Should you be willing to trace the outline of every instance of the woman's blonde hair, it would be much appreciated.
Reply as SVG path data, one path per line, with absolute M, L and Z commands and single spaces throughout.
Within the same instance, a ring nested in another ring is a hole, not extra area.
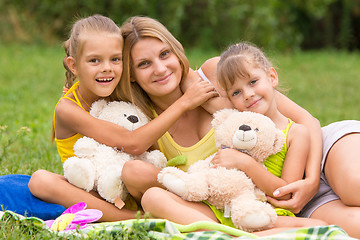
M 242 42 L 230 46 L 226 51 L 222 53 L 219 61 L 217 65 L 217 78 L 221 87 L 225 90 L 229 89 L 235 82 L 237 78 L 250 78 L 250 73 L 248 67 L 251 66 L 263 69 L 267 74 L 272 67 L 271 63 L 260 49 L 254 45 L 249 43 Z
M 66 63 L 66 59 L 70 56 L 77 59 L 82 50 L 83 44 L 83 38 L 84 34 L 89 33 L 94 33 L 92 32 L 98 33 L 103 32 L 118 35 L 122 42 L 122 37 L 120 28 L 114 21 L 107 17 L 97 14 L 89 17 L 78 19 L 73 25 L 70 34 L 69 39 L 64 42 L 64 48 L 66 55 L 63 60 L 63 64 L 66 71 L 65 88 L 70 88 L 73 84 L 76 78 L 74 74 L 70 70 Z
M 168 45 L 179 60 L 182 70 L 182 79 L 186 78 L 189 70 L 189 62 L 185 55 L 183 47 L 177 39 L 168 31 L 166 27 L 156 20 L 148 17 L 137 16 L 130 18 L 121 26 L 122 33 L 124 40 L 123 63 L 123 73 L 119 84 L 115 91 L 120 99 L 121 96 L 126 100 L 132 102 L 138 106 L 149 118 L 153 119 L 154 115 L 152 111 L 152 103 L 147 93 L 134 81 L 130 80 L 134 78 L 134 66 L 132 61 L 131 52 L 134 45 L 139 41 L 145 38 L 155 38 Z

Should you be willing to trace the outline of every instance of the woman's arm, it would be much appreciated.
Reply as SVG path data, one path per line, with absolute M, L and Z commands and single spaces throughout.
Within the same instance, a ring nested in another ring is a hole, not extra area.
M 187 90 L 182 97 L 177 100 L 167 109 L 155 119 L 151 121 L 147 124 L 133 131 L 129 131 L 124 128 L 112 123 L 94 118 L 80 108 L 74 103 L 66 99 L 61 100 L 56 110 L 56 128 L 57 138 L 61 138 L 59 129 L 64 129 L 73 134 L 78 133 L 93 138 L 97 141 L 112 147 L 116 147 L 123 150 L 128 153 L 138 155 L 150 148 L 170 127 L 185 111 L 190 110 L 198 106 L 208 99 L 217 95 L 212 85 L 203 81 L 195 81 L 192 87 Z
M 298 124 L 294 123 L 291 127 L 288 134 L 287 139 L 287 151 L 282 170 L 281 177 L 283 179 L 288 183 L 292 183 L 302 179 L 304 175 L 307 160 L 310 148 L 310 135 L 308 130 L 305 126 Z M 290 199 L 291 195 L 287 194 L 278 199 Z M 274 196 L 272 194 L 268 196 Z
M 268 198 L 268 199 L 273 205 L 288 209 L 297 214 L 315 194 L 318 191 L 320 178 L 320 165 L 322 154 L 322 135 L 319 121 L 308 112 L 279 92 L 277 96 L 278 109 L 282 114 L 303 125 L 307 127 L 310 134 L 310 149 L 305 170 L 305 179 L 297 181 L 276 190 L 274 194 L 276 197 L 280 197 L 290 193 L 292 193 L 292 198 L 287 201 L 277 201 L 276 199 Z

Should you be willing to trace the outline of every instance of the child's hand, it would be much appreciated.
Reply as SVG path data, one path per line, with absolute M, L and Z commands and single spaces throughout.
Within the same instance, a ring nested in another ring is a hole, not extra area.
M 250 162 L 252 158 L 248 155 L 237 150 L 229 148 L 225 148 L 227 149 L 219 149 L 219 150 L 215 155 L 211 162 L 213 168 L 214 167 L 215 168 L 220 166 L 224 167 L 228 169 L 234 169 L 243 170 L 244 166 L 250 159 Z
M 199 106 L 205 102 L 209 99 L 218 96 L 218 94 L 212 84 L 200 78 L 196 79 L 198 80 L 193 81 L 193 83 L 187 89 L 182 97 L 183 100 L 187 105 L 188 110 L 191 110 Z

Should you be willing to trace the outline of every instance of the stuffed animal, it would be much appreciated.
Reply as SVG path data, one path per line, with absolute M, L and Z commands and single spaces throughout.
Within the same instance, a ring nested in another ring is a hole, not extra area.
M 211 161 L 215 153 L 204 160 L 200 160 L 191 165 L 186 173 L 175 167 L 166 167 L 158 174 L 158 181 L 164 185 L 167 189 L 188 201 L 201 201 L 205 200 L 220 210 L 224 210 L 224 216 L 231 219 L 235 226 L 240 229 L 251 232 L 268 228 L 274 223 L 277 217 L 276 213 L 273 207 L 266 202 L 266 198 L 264 193 L 254 185 L 250 178 L 247 177 L 244 172 L 234 169 L 227 169 L 223 167 L 211 168 Z M 241 112 L 231 109 L 225 109 L 215 113 L 212 123 L 215 133 L 215 140 L 217 148 L 233 148 L 248 154 L 262 164 L 267 157 L 280 151 L 285 143 L 285 137 L 282 131 L 276 128 L 272 120 L 265 116 L 257 113 L 249 112 Z
M 124 152 L 120 149 L 113 148 L 97 142 L 93 139 L 85 136 L 76 141 L 74 148 L 75 156 L 67 159 L 63 165 L 64 173 L 65 178 L 72 184 L 87 191 L 95 190 L 107 201 L 113 203 L 120 208 L 124 205 L 124 201 L 127 195 L 127 191 L 121 179 L 122 168 L 126 161 L 138 159 L 151 163 L 160 169 L 165 168 L 167 160 L 163 153 L 157 150 L 146 152 L 138 156 L 131 155 Z M 131 131 L 141 127 L 149 121 L 143 112 L 133 104 L 125 102 L 113 101 L 115 102 L 107 102 L 104 100 L 99 100 L 92 105 L 90 113 L 94 117 L 117 124 Z

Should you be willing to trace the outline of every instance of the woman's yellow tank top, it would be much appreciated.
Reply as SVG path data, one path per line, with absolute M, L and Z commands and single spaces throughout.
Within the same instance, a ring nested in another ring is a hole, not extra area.
M 183 170 L 183 171 L 187 171 L 190 165 L 199 160 L 202 160 L 213 154 L 217 152 L 218 150 L 215 143 L 215 135 L 213 127 L 201 140 L 194 145 L 189 147 L 183 147 L 179 145 L 174 141 L 169 132 L 166 132 L 157 142 L 159 146 L 161 153 L 162 151 L 168 160 L 181 155 L 185 155 L 187 159 L 186 165 L 178 165 L 177 167 Z M 158 116 L 154 110 L 153 111 L 156 117 Z
M 55 123 L 56 109 L 61 99 L 65 98 L 75 103 L 80 107 L 86 111 L 82 106 L 76 92 L 79 86 L 78 82 L 76 82 L 58 102 L 55 107 L 54 116 L 54 122 L 53 120 L 55 135 L 55 140 L 58 152 L 60 156 L 62 163 L 63 163 L 69 158 L 73 156 L 75 156 L 73 148 L 74 145 L 79 138 L 83 137 L 84 136 L 78 133 L 68 138 L 62 139 L 56 139 Z M 73 93 L 75 100 L 72 99 L 66 96 L 71 93 Z
M 159 146 L 161 153 L 162 151 L 168 160 L 180 155 L 185 155 L 187 159 L 186 165 L 182 165 L 176 166 L 184 171 L 185 171 L 194 163 L 199 160 L 202 160 L 213 154 L 217 152 L 218 150 L 215 144 L 215 138 L 214 129 L 212 128 L 201 140 L 194 145 L 189 147 L 182 147 L 176 143 L 167 131 L 157 142 Z

